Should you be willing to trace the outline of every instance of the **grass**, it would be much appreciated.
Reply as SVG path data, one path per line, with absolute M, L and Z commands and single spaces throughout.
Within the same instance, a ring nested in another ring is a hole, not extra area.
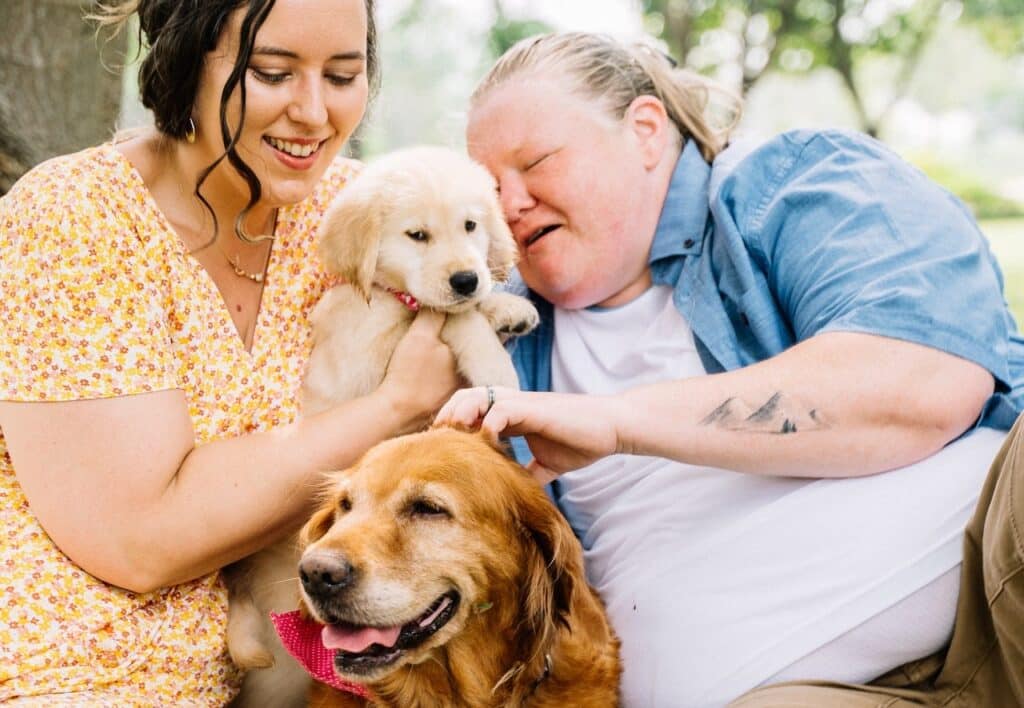
M 1019 326 L 1024 325 L 1024 219 L 984 220 L 980 225 L 988 239 L 1003 271 L 1007 300 Z

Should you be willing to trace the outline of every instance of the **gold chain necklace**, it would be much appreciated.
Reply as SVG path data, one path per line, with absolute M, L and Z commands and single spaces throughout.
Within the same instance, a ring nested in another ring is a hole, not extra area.
M 237 253 L 230 257 L 226 254 L 218 242 L 217 247 L 221 254 L 227 261 L 237 276 L 245 278 L 258 284 L 262 284 L 265 278 L 267 268 L 269 264 L 271 245 L 265 258 L 263 270 L 253 273 L 242 268 L 239 257 Z M 271 235 L 260 238 L 259 241 L 269 241 L 273 242 L 277 224 L 277 213 L 275 210 L 274 219 Z
M 233 271 L 236 275 L 250 280 L 260 285 L 264 281 L 266 272 L 266 264 L 261 272 L 252 273 L 242 268 L 239 262 L 237 254 L 233 257 L 229 257 L 218 245 L 218 249 L 222 255 L 232 267 Z

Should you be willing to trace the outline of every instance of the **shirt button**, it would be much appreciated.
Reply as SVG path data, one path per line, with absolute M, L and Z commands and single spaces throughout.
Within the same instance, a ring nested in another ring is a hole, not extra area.
M 695 243 L 693 239 L 686 239 L 683 244 L 685 248 L 689 248 L 693 247 L 694 243 Z

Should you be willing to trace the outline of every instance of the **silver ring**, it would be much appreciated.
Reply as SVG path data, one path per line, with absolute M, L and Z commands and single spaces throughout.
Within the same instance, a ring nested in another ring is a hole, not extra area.
M 489 413 L 495 402 L 495 395 L 494 390 L 491 385 L 486 386 L 487 400 L 487 406 L 483 416 L 485 416 Z

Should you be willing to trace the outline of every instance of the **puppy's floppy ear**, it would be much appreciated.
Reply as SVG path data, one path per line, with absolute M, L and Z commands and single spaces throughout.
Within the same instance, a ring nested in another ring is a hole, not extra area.
M 382 226 L 381 204 L 384 200 L 376 187 L 377 181 L 373 176 L 364 174 L 357 177 L 345 187 L 326 213 L 322 227 L 318 246 L 321 259 L 328 270 L 342 277 L 360 292 L 368 302 L 376 266 Z
M 487 262 L 493 278 L 497 282 L 505 282 L 518 259 L 517 247 L 512 234 L 504 218 L 499 201 L 495 196 L 486 217 L 486 225 L 490 238 L 488 248 Z

